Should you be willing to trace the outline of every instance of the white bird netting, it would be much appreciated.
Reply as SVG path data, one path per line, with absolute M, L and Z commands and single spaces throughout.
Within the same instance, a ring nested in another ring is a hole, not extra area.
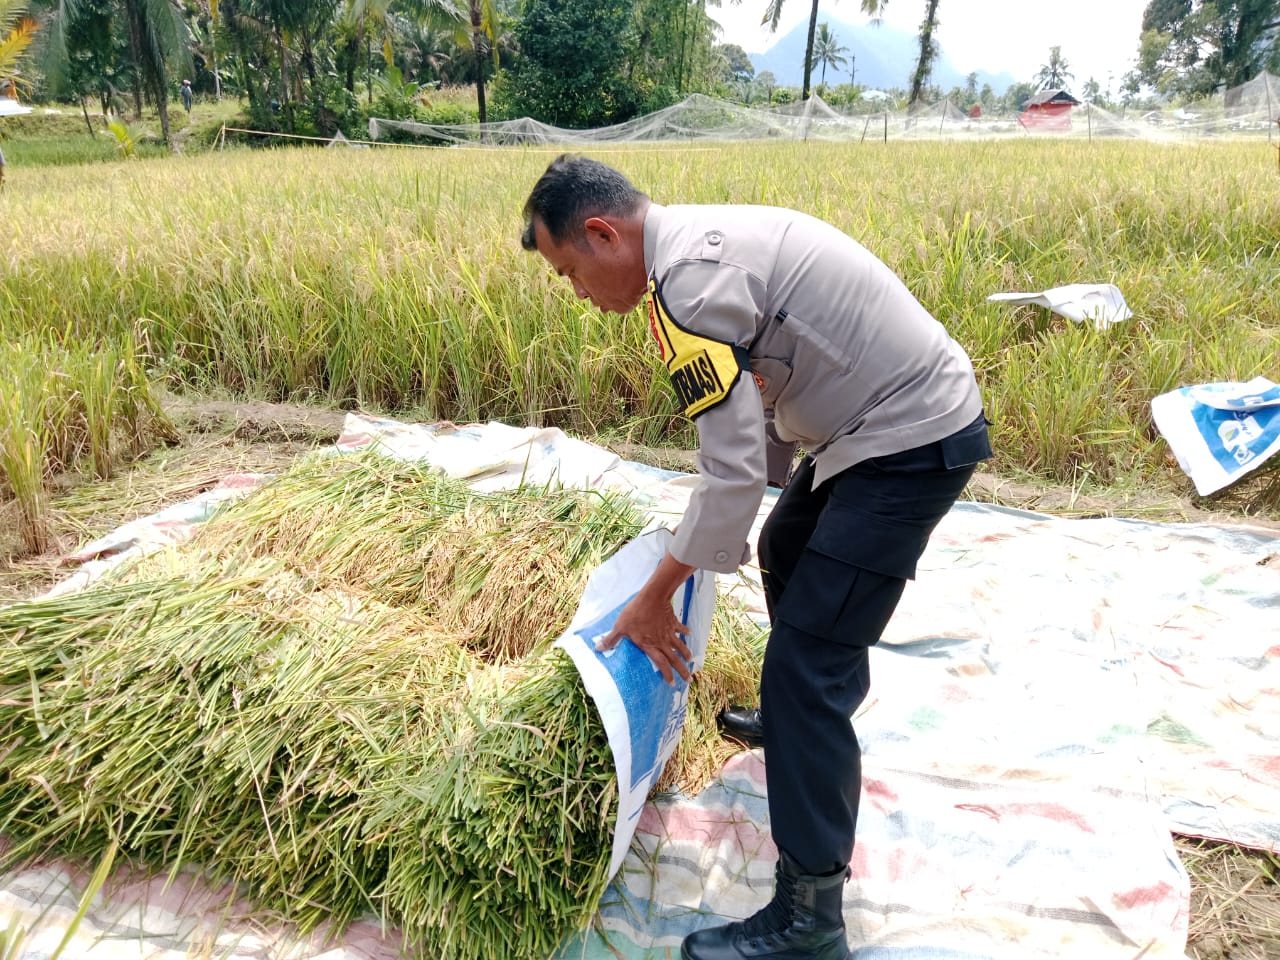
M 1141 111 L 1130 108 L 1116 112 L 1088 102 L 1043 113 L 1027 112 L 1002 116 L 972 115 L 950 101 L 890 111 L 872 102 L 837 110 L 814 95 L 806 102 L 768 108 L 747 106 L 696 94 L 673 106 L 612 126 L 586 130 L 560 128 L 528 118 L 482 124 L 447 125 L 369 118 L 369 140 L 445 144 L 586 146 L 604 144 L 689 141 L 815 140 L 846 141 L 925 139 L 971 139 L 1047 136 L 1076 139 L 1125 138 L 1173 142 L 1207 139 L 1243 139 L 1280 140 L 1280 78 L 1265 72 L 1245 84 L 1188 106 Z

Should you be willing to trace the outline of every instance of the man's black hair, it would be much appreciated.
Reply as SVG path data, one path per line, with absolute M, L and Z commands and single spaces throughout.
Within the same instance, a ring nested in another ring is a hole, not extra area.
M 533 188 L 524 207 L 525 226 L 521 239 L 523 249 L 536 251 L 535 223 L 540 221 L 555 244 L 562 244 L 567 240 L 580 241 L 583 235 L 581 225 L 588 217 L 606 214 L 626 216 L 634 212 L 646 196 L 618 171 L 598 161 L 564 153 L 550 163 Z

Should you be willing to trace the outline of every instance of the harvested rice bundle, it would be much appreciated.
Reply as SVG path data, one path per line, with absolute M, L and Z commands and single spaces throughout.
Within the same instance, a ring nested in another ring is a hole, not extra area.
M 226 555 L 241 553 L 272 557 L 312 576 L 363 589 L 397 606 L 416 606 L 430 613 L 441 628 L 477 636 L 483 656 L 497 662 L 515 661 L 558 636 L 569 623 L 590 571 L 641 530 L 642 518 L 633 501 L 620 495 L 568 489 L 527 488 L 483 495 L 422 465 L 366 454 L 352 457 L 312 457 L 206 524 L 197 537 L 199 547 Z
M 503 683 L 480 684 L 452 736 L 443 767 L 429 771 L 411 769 L 382 783 L 371 828 L 396 830 L 404 838 L 388 868 L 388 894 L 408 940 L 423 955 L 453 960 L 477 957 L 546 958 L 570 935 L 587 927 L 607 884 L 618 790 L 613 761 L 599 716 L 567 654 L 552 649 L 516 676 L 502 673 Z M 730 699 L 753 698 L 762 633 L 740 613 L 717 613 L 705 666 L 691 687 L 685 735 L 663 774 L 667 785 L 703 787 L 736 748 L 719 738 L 713 717 Z
M 49 839 L 74 848 L 76 836 L 91 836 L 90 846 L 102 845 L 105 825 L 86 813 L 82 800 L 90 772 L 96 770 L 104 749 L 114 746 L 133 750 L 133 761 L 149 768 L 157 766 L 153 747 L 129 736 L 120 744 L 90 736 L 98 720 L 97 707 L 130 709 L 144 715 L 158 706 L 145 689 L 134 689 L 133 681 L 98 676 L 85 658 L 99 648 L 112 649 L 112 638 L 125 633 L 134 638 L 147 632 L 151 624 L 185 616 L 196 622 L 212 615 L 237 590 L 260 580 L 260 573 L 235 577 L 228 572 L 226 578 L 214 584 L 193 580 L 181 584 L 144 582 L 120 584 L 55 600 L 15 604 L 0 610 L 0 636 L 7 638 L 0 657 L 0 735 L 6 745 L 0 767 L 0 830 L 16 832 L 33 844 Z M 150 665 L 131 654 L 115 664 L 145 680 L 150 674 Z M 170 690 L 161 685 L 161 695 L 179 699 L 183 689 Z
M 0 608 L 0 737 L 0 829 L 16 835 L 9 859 L 51 847 L 95 859 L 115 840 L 133 857 L 172 869 L 198 863 L 210 876 L 237 882 L 260 906 L 307 928 L 326 920 L 340 927 L 368 911 L 404 928 L 411 942 L 432 958 L 542 958 L 590 919 L 605 884 L 616 798 L 613 764 L 599 718 L 567 656 L 545 645 L 560 629 L 535 619 L 525 629 L 541 652 L 508 664 L 487 655 L 488 636 L 442 630 L 421 600 L 426 579 L 386 543 L 412 543 L 423 561 L 454 572 L 488 570 L 475 581 L 502 613 L 515 608 L 530 590 L 497 561 L 541 549 L 570 584 L 549 583 L 543 592 L 570 609 L 591 566 L 634 531 L 629 513 L 581 492 L 477 498 L 434 476 L 370 460 L 388 509 L 362 513 L 359 526 L 343 525 L 341 511 L 310 532 L 301 499 L 325 514 L 325 492 L 348 505 L 372 494 L 361 463 L 329 459 L 324 471 L 286 475 L 284 486 L 264 490 L 277 512 L 250 501 L 223 519 L 235 530 L 138 565 L 123 578 L 83 593 Z M 692 690 L 686 738 L 665 782 L 701 786 L 725 752 L 713 729 L 716 709 L 753 691 L 759 634 L 724 614 L 716 619 L 707 661 Z M 468 535 L 484 539 L 492 553 L 476 561 L 459 547 Z M 343 538 L 349 534 L 382 560 L 366 565 Z M 374 584 L 411 583 L 414 589 L 375 592 Z
M 574 666 L 563 652 L 553 649 L 518 674 L 496 683 L 478 684 L 466 713 L 451 730 L 444 764 L 430 770 L 409 766 L 380 785 L 372 808 L 371 831 L 392 830 L 398 838 L 387 873 L 386 896 L 416 954 L 449 960 L 479 957 L 540 958 L 550 956 L 565 937 L 587 926 L 606 884 L 617 795 L 612 760 L 598 715 L 582 687 Z
M 308 928 L 325 919 L 342 924 L 379 907 L 370 893 L 382 881 L 389 850 L 362 837 L 361 801 L 392 759 L 411 749 L 423 764 L 444 745 L 439 734 L 444 718 L 462 708 L 468 680 L 481 666 L 463 644 L 422 621 L 366 600 L 313 593 L 294 574 L 275 574 L 254 580 L 204 577 L 114 586 L 86 593 L 120 614 L 116 627 L 91 638 L 42 630 L 66 667 L 46 663 L 45 676 L 27 674 L 23 687 L 7 684 L 0 726 L 13 729 L 21 717 L 44 716 L 0 761 L 8 828 L 21 841 L 11 855 L 54 847 L 95 857 L 115 837 L 127 852 L 156 866 L 199 862 L 214 877 L 235 881 L 261 904 Z M 20 672 L 18 653 L 3 658 L 5 680 Z M 0 629 L 25 612 L 19 607 L 0 611 Z
M 704 663 L 690 686 L 688 703 L 681 737 L 655 786 L 658 791 L 677 789 L 694 796 L 713 780 L 728 759 L 742 749 L 738 744 L 721 736 L 716 723 L 717 714 L 730 704 L 753 703 L 758 700 L 759 671 L 768 630 L 754 623 L 742 609 L 719 603 L 714 613 Z

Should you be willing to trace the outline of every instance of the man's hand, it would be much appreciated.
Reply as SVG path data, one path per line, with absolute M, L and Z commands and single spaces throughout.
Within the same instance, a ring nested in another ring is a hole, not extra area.
M 611 650 L 625 636 L 649 657 L 667 684 L 674 685 L 674 674 L 679 674 L 687 683 L 691 678 L 692 652 L 684 639 L 689 633 L 688 627 L 679 620 L 672 607 L 672 598 L 676 590 L 696 568 L 677 561 L 668 553 L 636 596 L 620 612 L 612 631 L 596 644 L 597 651 Z
M 688 664 L 692 658 L 692 652 L 683 638 L 688 635 L 688 628 L 675 616 L 670 599 L 651 601 L 642 592 L 621 610 L 612 631 L 596 644 L 596 650 L 601 651 L 612 649 L 624 637 L 628 638 L 645 653 L 661 673 L 665 682 L 674 685 L 673 672 L 677 673 L 687 682 L 692 678 Z

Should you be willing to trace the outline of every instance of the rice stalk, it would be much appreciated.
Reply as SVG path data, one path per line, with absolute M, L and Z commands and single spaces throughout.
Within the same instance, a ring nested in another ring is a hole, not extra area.
M 0 491 L 9 490 L 20 507 L 23 546 L 27 553 L 43 553 L 51 548 L 46 481 L 51 475 L 88 463 L 99 479 L 106 479 L 125 456 L 136 456 L 154 442 L 177 439 L 175 428 L 161 409 L 132 332 L 100 341 L 64 342 L 45 332 L 24 334 L 11 342 L 0 341 Z
M 18 503 L 20 535 L 23 549 L 28 553 L 43 553 L 52 546 L 48 523 L 48 495 L 44 480 L 50 440 L 45 411 L 51 400 L 46 380 L 47 370 L 42 363 L 26 363 L 21 355 L 22 345 L 0 344 L 0 482 L 0 488 L 6 488 Z

